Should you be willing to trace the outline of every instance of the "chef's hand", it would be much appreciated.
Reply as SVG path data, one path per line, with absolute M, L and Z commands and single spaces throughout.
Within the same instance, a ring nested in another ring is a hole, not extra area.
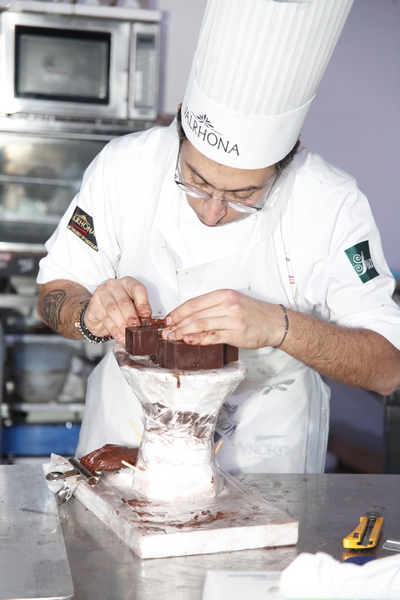
M 283 312 L 280 306 L 252 298 L 236 291 L 227 289 L 208 293 L 192 299 L 173 310 L 167 317 L 167 328 L 163 332 L 163 338 L 181 340 L 188 344 L 195 345 L 210 345 L 220 343 L 227 343 L 240 348 L 259 348 L 279 344 L 285 326 Z
M 120 279 L 111 278 L 107 280 L 97 288 L 91 298 L 84 317 L 84 323 L 91 333 L 98 336 L 112 335 L 118 342 L 123 342 L 125 338 L 125 327 L 130 327 L 139 324 L 138 316 L 143 317 L 151 317 L 152 311 L 149 303 L 147 291 L 144 285 L 132 277 L 124 277 Z

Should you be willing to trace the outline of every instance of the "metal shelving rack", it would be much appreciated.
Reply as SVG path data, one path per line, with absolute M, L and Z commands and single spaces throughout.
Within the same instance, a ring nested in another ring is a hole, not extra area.
M 24 343 L 70 344 L 76 351 L 72 356 L 83 356 L 83 342 L 67 340 L 55 334 L 43 334 L 5 333 L 1 327 L 0 402 L 0 441 L 3 459 L 13 463 L 15 457 L 46 456 L 53 452 L 65 455 L 73 455 L 78 441 L 80 426 L 83 417 L 85 405 L 85 390 L 82 383 L 82 392 L 75 396 L 64 398 L 60 397 L 44 402 L 33 402 L 23 401 L 15 392 L 12 376 L 6 374 L 8 354 L 14 344 Z M 9 295 L 14 297 L 7 300 L 17 300 L 17 304 L 23 306 L 23 300 L 20 296 Z M 0 310 L 7 305 L 5 296 L 0 295 Z M 26 304 L 31 305 L 35 299 L 29 298 Z

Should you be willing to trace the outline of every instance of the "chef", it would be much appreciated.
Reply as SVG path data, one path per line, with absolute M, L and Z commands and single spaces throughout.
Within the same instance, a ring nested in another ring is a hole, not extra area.
M 168 128 L 159 127 L 111 141 L 87 169 L 80 190 L 47 244 L 48 254 L 40 264 L 38 311 L 44 321 L 65 337 L 101 343 L 112 338 L 123 343 L 125 327 L 137 323 L 137 316 L 167 316 L 168 326 L 162 336 L 192 344 L 230 343 L 240 348 L 240 358 L 247 366 L 247 377 L 221 409 L 215 435 L 224 442 L 218 456 L 221 467 L 230 472 L 324 472 L 329 417 L 329 390 L 320 377 L 324 375 L 346 384 L 389 395 L 400 385 L 400 311 L 392 299 L 394 283 L 383 255 L 379 234 L 367 201 L 352 178 L 300 145 L 299 137 L 306 115 L 352 4 L 352 0 L 275 1 L 271 0 L 208 0 L 186 93 L 175 122 Z M 139 403 L 121 374 L 112 352 L 108 352 L 89 379 L 85 413 L 77 453 L 79 457 L 107 443 L 136 445 L 128 420 L 140 427 L 142 415 Z

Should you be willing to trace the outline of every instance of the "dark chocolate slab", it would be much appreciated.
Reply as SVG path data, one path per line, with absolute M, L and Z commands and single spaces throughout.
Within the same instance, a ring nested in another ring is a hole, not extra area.
M 198 346 L 199 350 L 199 369 L 213 369 L 222 368 L 224 364 L 224 344 L 214 344 L 216 345 L 202 346 Z
M 164 318 L 145 318 L 139 317 L 140 322 L 142 327 L 143 326 L 150 327 L 155 327 L 159 329 L 167 327 L 166 326 L 166 322 Z
M 224 344 L 224 364 L 231 362 L 238 361 L 239 359 L 239 349 L 236 347 L 232 346 L 228 344 Z
M 157 363 L 161 367 L 169 369 L 188 370 L 195 370 L 199 368 L 199 363 L 197 346 L 190 346 L 181 341 L 159 339 L 158 344 L 158 349 L 156 357 Z
M 183 341 L 167 340 L 162 339 L 162 329 L 166 327 L 165 319 L 147 318 L 149 319 L 140 318 L 141 326 L 126 327 L 125 344 L 125 349 L 131 356 L 151 356 L 155 363 L 164 368 L 182 370 L 221 369 L 224 364 L 238 360 L 238 348 L 227 344 L 219 344 L 203 346 L 187 345 Z
M 153 327 L 127 327 L 125 331 L 125 348 L 127 352 L 133 356 L 156 355 L 157 349 L 158 329 Z
M 222 368 L 224 363 L 223 360 L 224 353 L 223 344 L 219 344 L 210 346 L 194 346 L 186 344 L 181 341 L 159 339 L 156 359 L 159 366 L 170 369 L 185 370 L 213 369 Z

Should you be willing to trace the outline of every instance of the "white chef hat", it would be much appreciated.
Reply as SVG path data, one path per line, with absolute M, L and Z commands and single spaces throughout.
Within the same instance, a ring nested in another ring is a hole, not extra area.
M 277 163 L 289 153 L 297 141 L 310 106 L 354 0 L 208 0 L 190 76 L 182 107 L 182 124 L 187 137 L 197 150 L 216 162 L 236 168 L 247 169 L 262 168 Z

